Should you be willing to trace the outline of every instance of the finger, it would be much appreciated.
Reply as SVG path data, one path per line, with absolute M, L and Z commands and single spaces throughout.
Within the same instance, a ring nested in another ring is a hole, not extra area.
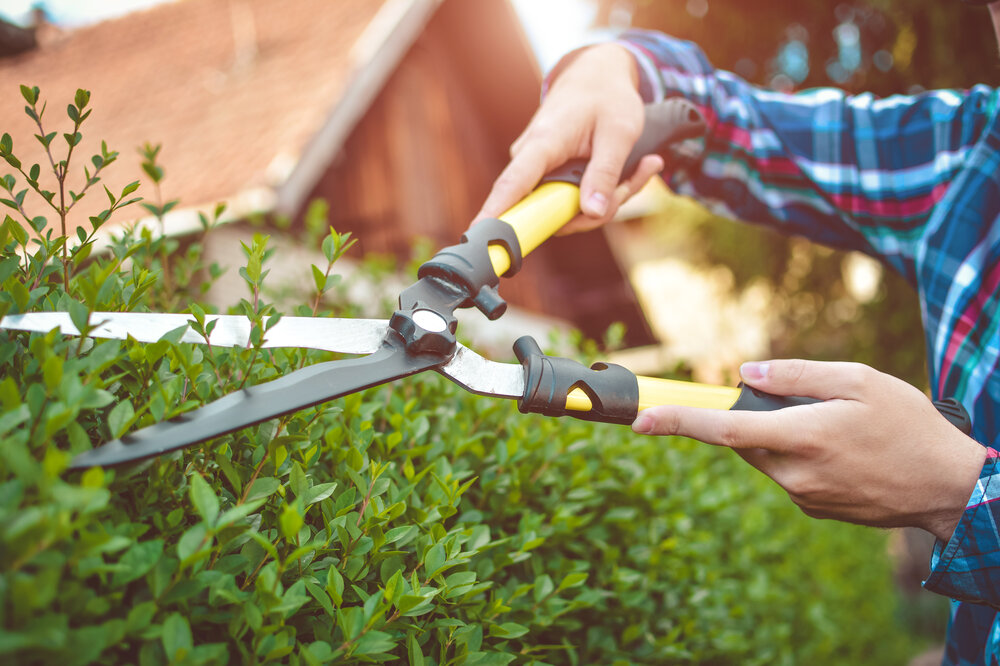
M 870 387 L 882 374 L 869 367 L 857 363 L 809 361 L 798 359 L 744 363 L 740 370 L 743 381 L 752 387 L 777 395 L 793 395 L 827 400 L 837 398 L 855 400 L 863 398 L 866 387 Z
M 526 144 L 509 163 L 495 182 L 481 209 L 475 219 L 498 217 L 533 190 L 544 174 L 554 166 L 553 162 L 563 162 L 556 153 L 558 152 L 546 143 L 533 142 Z
M 511 145 L 509 149 L 509 154 L 510 158 L 516 157 L 526 143 L 526 138 L 531 130 L 530 124 L 529 126 Z
M 590 230 L 602 225 L 614 217 L 621 205 L 641 190 L 651 178 L 662 171 L 664 164 L 663 159 L 657 155 L 646 155 L 640 162 L 631 176 L 615 188 L 607 213 L 602 218 L 596 218 L 580 214 L 559 230 L 556 235 L 567 235 Z
M 581 210 L 588 216 L 602 218 L 607 215 L 614 191 L 619 184 L 625 162 L 641 131 L 641 119 L 636 123 L 620 117 L 602 118 L 596 124 L 592 140 L 591 156 L 582 178 L 581 187 Z
M 563 236 L 588 231 L 602 225 L 605 221 L 593 218 L 580 214 L 558 230 L 555 234 L 557 236 Z
M 603 225 L 612 219 L 620 206 L 633 194 L 627 184 L 623 183 L 616 188 L 610 200 L 607 213 L 601 217 L 592 217 L 584 214 L 578 215 L 560 229 L 555 235 L 561 236 L 588 231 Z
M 623 202 L 640 191 L 651 179 L 662 171 L 665 165 L 663 158 L 658 155 L 653 154 L 645 156 L 641 159 L 633 172 L 619 187 L 620 190 L 623 185 L 627 192 Z
M 706 443 L 742 450 L 762 449 L 769 452 L 781 453 L 790 451 L 803 436 L 803 426 L 798 420 L 802 418 L 802 410 L 815 408 L 817 405 L 803 405 L 770 412 L 733 411 L 679 406 L 659 406 L 642 410 L 633 425 L 633 430 L 642 434 L 661 435 L 676 435 L 694 438 Z

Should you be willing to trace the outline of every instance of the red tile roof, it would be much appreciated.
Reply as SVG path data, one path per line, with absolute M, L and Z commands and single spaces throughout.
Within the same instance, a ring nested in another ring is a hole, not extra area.
M 78 86 L 90 90 L 93 113 L 84 126 L 79 168 L 95 152 L 102 138 L 122 154 L 119 163 L 110 167 L 107 182 L 118 187 L 141 176 L 137 147 L 145 142 L 162 143 L 161 161 L 166 171 L 164 198 L 179 198 L 184 206 L 206 205 L 249 189 L 269 185 L 268 167 L 279 157 L 296 159 L 338 101 L 353 71 L 349 50 L 382 5 L 382 0 L 180 0 L 64 34 L 36 51 L 0 61 L 0 132 L 8 132 L 15 138 L 15 152 L 27 163 L 46 163 L 38 143 L 30 137 L 37 132 L 22 110 L 18 84 L 38 85 L 49 106 L 44 119 L 47 130 L 69 131 L 65 109 Z M 155 196 L 145 183 L 139 194 Z M 60 139 L 52 144 L 63 150 L 66 144 Z

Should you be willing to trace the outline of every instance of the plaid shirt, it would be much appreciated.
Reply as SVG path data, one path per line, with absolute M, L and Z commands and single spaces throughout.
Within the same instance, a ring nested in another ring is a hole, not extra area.
M 996 372 L 1000 353 L 1000 260 L 1000 118 L 996 117 L 998 92 L 982 85 L 967 91 L 939 91 L 880 99 L 870 95 L 850 96 L 838 90 L 818 89 L 787 96 L 754 88 L 730 73 L 715 70 L 696 46 L 651 32 L 630 31 L 620 41 L 638 58 L 642 94 L 647 103 L 680 94 L 699 105 L 710 127 L 700 172 L 675 177 L 676 190 L 713 205 L 730 217 L 763 224 L 830 245 L 869 252 L 902 274 L 918 291 L 923 317 L 933 395 L 959 398 L 973 418 L 975 439 L 1000 450 L 1000 373 Z M 1000 487 L 999 452 L 992 447 L 963 517 L 949 543 L 936 543 L 926 588 L 954 598 L 945 664 L 1000 664 L 1000 536 Z

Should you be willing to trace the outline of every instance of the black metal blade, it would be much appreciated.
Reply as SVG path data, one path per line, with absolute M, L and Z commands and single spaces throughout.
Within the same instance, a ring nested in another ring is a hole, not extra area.
M 379 350 L 365 357 L 321 363 L 304 368 L 272 381 L 243 389 L 225 396 L 209 404 L 164 422 L 142 429 L 77 456 L 70 464 L 70 469 L 120 465 L 163 454 L 258 423 L 377 385 L 437 367 L 449 359 L 436 355 L 407 355 L 399 344 L 385 342 Z

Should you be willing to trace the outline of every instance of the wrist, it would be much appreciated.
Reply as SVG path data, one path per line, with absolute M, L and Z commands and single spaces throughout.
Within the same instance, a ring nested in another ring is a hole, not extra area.
M 561 81 L 584 78 L 591 82 L 599 84 L 619 84 L 626 81 L 637 91 L 639 86 L 639 67 L 634 55 L 626 48 L 618 44 L 609 42 L 580 48 L 564 56 L 547 75 L 546 88 L 551 91 Z
M 952 449 L 953 453 L 952 459 L 942 468 L 945 472 L 940 479 L 942 485 L 934 495 L 936 502 L 934 509 L 926 514 L 922 527 L 939 539 L 945 542 L 949 541 L 966 510 L 986 458 L 986 448 L 965 435 L 959 434 Z

